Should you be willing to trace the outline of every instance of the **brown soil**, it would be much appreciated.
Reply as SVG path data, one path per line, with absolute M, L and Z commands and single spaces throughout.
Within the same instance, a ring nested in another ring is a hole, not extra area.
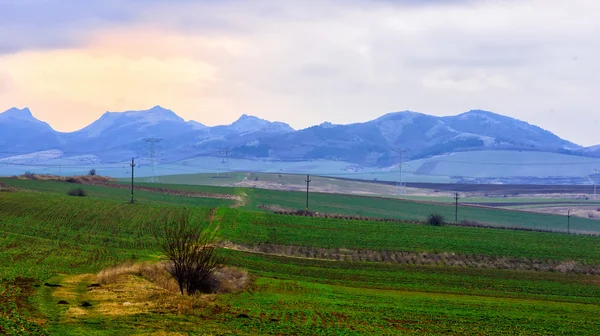
M 305 259 L 333 260 L 339 261 L 379 262 L 410 265 L 432 265 L 456 267 L 477 268 L 504 269 L 584 274 L 600 275 L 600 265 L 592 265 L 582 264 L 572 261 L 538 260 L 523 258 L 514 258 L 478 255 L 464 255 L 452 253 L 442 253 L 420 252 L 359 250 L 343 249 L 331 249 L 311 247 L 267 244 L 261 244 L 254 246 L 236 244 L 229 242 L 221 242 L 219 247 L 246 252 Z

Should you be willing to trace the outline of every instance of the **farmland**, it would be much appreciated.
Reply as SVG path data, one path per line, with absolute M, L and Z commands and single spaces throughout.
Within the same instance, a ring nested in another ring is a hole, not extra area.
M 589 272 L 600 264 L 600 237 L 592 236 L 449 226 L 428 226 L 422 224 L 276 215 L 258 207 L 266 204 L 295 209 L 302 208 L 305 194 L 261 189 L 193 186 L 171 187 L 191 191 L 243 195 L 244 202 L 136 191 L 136 204 L 128 204 L 128 190 L 98 186 L 83 186 L 89 197 L 70 197 L 65 194 L 73 185 L 64 182 L 3 179 L 3 183 L 20 191 L 0 192 L 0 331 L 16 334 L 96 335 L 145 334 L 156 332 L 179 334 L 382 334 L 522 334 L 526 335 L 599 334 L 600 324 L 596 318 L 600 311 L 600 276 Z M 231 247 L 222 250 L 228 265 L 240 267 L 250 272 L 254 282 L 242 292 L 204 296 L 184 310 L 185 302 L 139 276 L 131 276 L 96 290 L 89 289 L 100 270 L 127 262 L 154 262 L 160 259 L 153 234 L 158 221 L 191 210 L 192 222 L 203 226 L 225 246 L 260 248 L 259 252 L 246 252 Z M 452 218 L 453 206 L 340 195 L 316 194 L 310 197 L 315 211 L 420 220 L 434 210 Z M 550 228 L 562 226 L 563 217 L 469 207 L 461 207 L 461 215 L 499 225 L 526 226 L 528 220 Z M 583 230 L 593 230 L 596 220 L 571 223 Z M 507 266 L 510 261 L 535 266 L 513 269 Z M 330 251 L 348 254 L 343 258 L 330 257 Z M 470 262 L 448 265 L 453 257 Z M 423 263 L 425 254 L 435 259 L 435 263 Z M 399 262 L 398 255 L 408 255 L 410 262 Z M 89 302 L 92 306 L 81 308 L 82 302 Z M 551 271 L 546 265 L 559 265 Z M 67 304 L 57 305 L 63 299 Z

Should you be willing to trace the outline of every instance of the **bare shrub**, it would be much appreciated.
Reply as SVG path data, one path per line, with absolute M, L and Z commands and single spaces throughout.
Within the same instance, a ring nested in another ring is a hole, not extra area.
M 227 293 L 236 292 L 241 290 L 245 288 L 248 284 L 250 280 L 248 273 L 244 270 L 238 268 L 230 267 L 219 267 L 214 271 L 214 276 L 217 281 L 218 285 L 218 292 L 223 293 Z
M 65 182 L 72 183 L 80 183 L 76 178 L 71 176 L 72 177 L 69 177 L 65 178 Z
M 426 223 L 430 225 L 436 226 L 440 226 L 444 224 L 445 222 L 445 220 L 443 216 L 439 214 L 435 213 L 431 213 L 427 218 Z
M 95 176 L 96 174 L 96 169 L 90 169 L 88 173 L 89 176 Z
M 82 197 L 86 197 L 87 195 L 87 193 L 81 188 L 75 188 L 70 190 L 66 193 L 70 196 Z
M 191 226 L 189 212 L 165 220 L 155 232 L 155 236 L 159 243 L 159 247 L 169 261 L 166 267 L 167 272 L 177 281 L 181 294 L 192 295 L 197 292 L 212 293 L 218 289 L 218 281 L 213 274 L 223 259 L 216 252 L 216 248 L 210 236 L 202 232 L 204 225 Z
M 34 172 L 27 171 L 21 176 L 27 179 L 30 179 L 35 180 L 36 178 L 36 174 L 32 173 Z
M 0 192 L 8 192 L 15 191 L 15 189 L 10 187 L 8 187 L 0 182 Z

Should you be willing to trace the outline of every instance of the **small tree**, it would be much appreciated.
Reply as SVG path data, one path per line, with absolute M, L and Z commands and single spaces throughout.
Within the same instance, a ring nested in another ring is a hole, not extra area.
M 166 257 L 171 262 L 167 264 L 166 269 L 177 282 L 182 295 L 192 295 L 198 291 L 207 293 L 214 292 L 218 286 L 214 273 L 216 269 L 223 259 L 216 254 L 216 249 L 210 236 L 202 232 L 203 225 L 195 226 L 190 225 L 189 213 L 184 213 L 173 217 L 164 221 L 157 228 L 155 232 L 155 236 L 159 242 L 159 247 Z
M 88 175 L 93 176 L 97 175 L 96 174 L 96 170 L 94 169 L 90 169 Z
M 436 226 L 440 226 L 444 224 L 445 222 L 445 220 L 443 216 L 439 214 L 435 213 L 433 213 L 429 215 L 427 219 L 427 224 Z
M 82 197 L 86 197 L 87 195 L 85 191 L 81 188 L 74 188 L 70 190 L 69 190 L 67 194 L 70 196 Z

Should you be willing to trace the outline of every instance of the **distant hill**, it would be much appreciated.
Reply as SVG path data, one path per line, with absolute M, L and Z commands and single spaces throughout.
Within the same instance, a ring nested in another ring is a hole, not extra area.
M 373 167 L 388 167 L 396 162 L 394 148 L 408 148 L 407 158 L 412 160 L 450 153 L 485 150 L 521 150 L 573 154 L 583 156 L 600 156 L 600 147 L 585 148 L 559 137 L 548 131 L 520 120 L 481 110 L 474 110 L 456 116 L 440 117 L 409 111 L 390 113 L 371 121 L 346 125 L 335 125 L 327 122 L 301 130 L 295 130 L 283 122 L 272 122 L 244 114 L 236 121 L 229 125 L 208 127 L 196 121 L 185 121 L 174 112 L 158 105 L 148 110 L 119 112 L 106 112 L 101 118 L 79 131 L 68 133 L 57 133 L 47 124 L 36 119 L 28 109 L 19 110 L 14 108 L 0 114 L 0 145 L 11 150 L 1 153 L 0 157 L 53 150 L 62 152 L 65 157 L 91 155 L 103 162 L 121 162 L 131 157 L 146 157 L 148 152 L 144 138 L 160 138 L 159 155 L 162 163 L 204 156 L 219 156 L 219 148 L 228 148 L 227 155 L 233 158 L 290 161 L 332 160 Z
M 12 108 L 0 114 L 0 155 L 6 156 L 15 154 L 24 154 L 44 149 L 58 148 L 62 146 L 60 134 L 53 129 L 46 123 L 36 119 L 28 108 L 20 109 Z

